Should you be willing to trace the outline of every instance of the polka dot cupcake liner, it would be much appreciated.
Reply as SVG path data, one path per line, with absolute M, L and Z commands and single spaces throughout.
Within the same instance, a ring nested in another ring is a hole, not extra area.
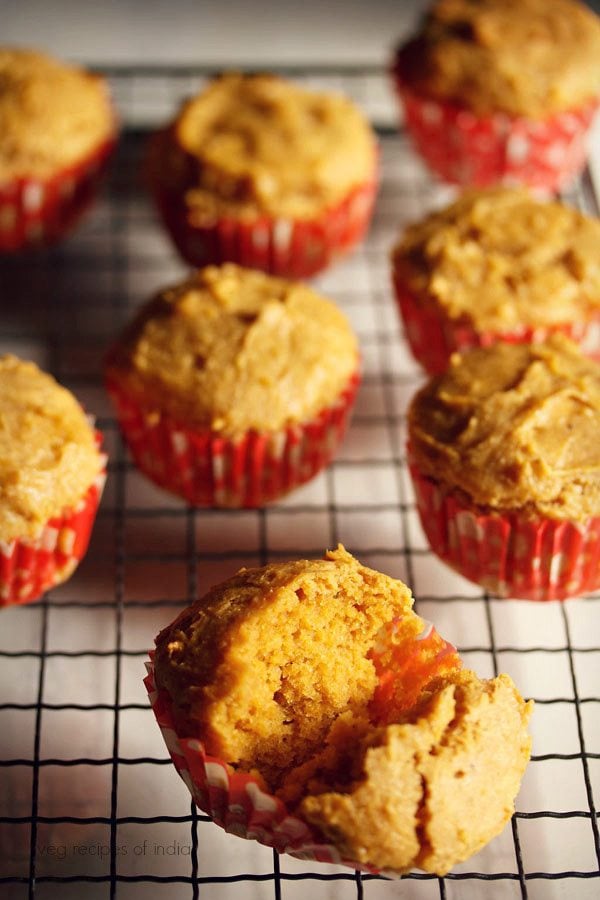
M 542 518 L 529 519 L 518 513 L 487 512 L 469 503 L 457 492 L 446 492 L 433 479 L 423 476 L 418 470 L 409 450 L 410 468 L 420 521 L 433 552 L 463 576 L 496 596 L 539 601 L 562 600 L 600 589 L 600 518 L 596 517 L 583 522 Z
M 0 185 L 0 252 L 14 252 L 54 243 L 66 235 L 93 202 L 116 144 L 116 137 L 106 141 L 83 160 L 46 179 L 20 178 Z
M 146 663 L 147 675 L 144 680 L 151 706 L 174 765 L 197 806 L 225 831 L 243 838 L 255 840 L 278 851 L 305 860 L 342 865 L 377 874 L 379 870 L 347 858 L 314 827 L 290 811 L 280 799 L 269 792 L 254 776 L 235 770 L 223 760 L 209 755 L 200 739 L 178 734 L 170 694 L 157 688 L 154 675 L 154 651 L 150 651 L 150 658 Z M 394 663 L 404 680 L 422 683 L 434 675 L 442 673 L 445 668 L 459 665 L 455 648 L 439 636 L 431 624 L 417 618 L 422 625 L 422 632 L 405 643 L 392 647 L 379 663 L 380 694 L 374 698 L 377 704 L 393 704 L 394 698 L 386 663 Z M 383 873 L 394 878 L 398 873 L 387 870 Z
M 439 374 L 445 371 L 452 353 L 465 351 L 473 348 L 490 346 L 499 340 L 515 343 L 533 343 L 542 342 L 555 333 L 562 333 L 579 345 L 583 353 L 600 362 L 600 313 L 584 321 L 535 327 L 525 326 L 506 332 L 477 331 L 466 318 L 454 320 L 447 317 L 431 303 L 421 304 L 398 274 L 393 273 L 393 284 L 396 301 L 404 327 L 405 335 L 414 357 L 429 374 Z
M 377 176 L 375 172 L 371 180 L 354 188 L 341 201 L 313 219 L 273 218 L 264 216 L 251 220 L 222 217 L 206 224 L 193 223 L 193 211 L 185 204 L 185 194 L 192 185 L 186 175 L 176 189 L 165 187 L 150 175 L 151 187 L 157 209 L 165 228 L 183 259 L 195 267 L 231 262 L 278 276 L 293 279 L 310 277 L 326 268 L 339 257 L 345 255 L 363 239 L 369 227 L 377 191 Z M 164 139 L 164 135 L 158 135 L 157 142 Z
M 501 112 L 481 118 L 452 103 L 426 99 L 411 91 L 395 74 L 393 78 L 404 113 L 404 123 L 416 149 L 433 173 L 451 184 L 480 187 L 497 183 L 522 184 L 543 192 L 554 193 L 570 185 L 584 168 L 587 157 L 587 137 L 599 102 L 595 99 L 578 108 L 554 114 L 542 120 L 514 117 Z
M 73 573 L 86 552 L 106 478 L 106 455 L 101 453 L 102 469 L 79 502 L 74 507 L 65 509 L 60 515 L 51 518 L 34 538 L 15 539 L 8 542 L 0 541 L 0 607 L 34 601 L 48 590 L 67 580 Z M 97 433 L 96 438 L 100 447 L 101 435 Z
M 158 417 L 140 405 L 113 379 L 107 380 L 107 389 L 115 406 L 122 435 L 138 468 L 159 486 L 180 496 L 195 507 L 258 507 L 275 500 L 311 479 L 329 463 L 345 433 L 360 379 L 359 373 L 355 373 L 335 402 L 310 420 L 273 432 L 250 431 L 235 441 L 210 430 L 192 429 L 165 416 Z

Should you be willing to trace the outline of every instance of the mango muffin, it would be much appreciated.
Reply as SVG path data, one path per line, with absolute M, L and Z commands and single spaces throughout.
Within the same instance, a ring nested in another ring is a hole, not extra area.
M 452 356 L 447 372 L 431 379 L 413 400 L 408 414 L 409 458 L 421 522 L 434 552 L 463 575 L 497 595 L 540 600 L 560 599 L 600 589 L 600 365 L 582 356 L 575 344 L 559 334 L 535 345 L 502 343 Z
M 211 589 L 158 635 L 146 682 L 155 712 L 176 765 L 198 804 L 226 829 L 303 857 L 398 873 L 416 867 L 441 875 L 476 851 L 505 827 L 531 750 L 526 726 L 531 710 L 506 674 L 485 682 L 463 667 L 456 651 L 412 611 L 412 595 L 403 583 L 363 566 L 340 546 L 321 560 L 298 560 L 245 570 Z
M 0 251 L 13 251 L 57 240 L 69 230 L 92 200 L 100 177 L 116 142 L 116 120 L 105 80 L 78 67 L 68 65 L 35 50 L 0 47 Z
M 468 191 L 446 207 L 409 226 L 392 251 L 393 284 L 398 305 L 413 354 L 429 373 L 443 372 L 453 351 L 488 345 L 499 339 L 520 342 L 541 341 L 557 330 L 574 339 L 588 356 L 600 356 L 600 222 L 562 203 L 538 200 L 522 188 L 497 187 Z
M 393 63 L 393 77 L 403 109 L 405 123 L 417 151 L 436 175 L 454 184 L 482 186 L 503 181 L 528 185 L 554 192 L 571 182 L 585 164 L 587 134 L 600 97 L 600 19 L 582 3 L 569 0 L 439 0 L 431 5 L 417 34 L 399 48 Z
M 199 270 L 182 283 L 161 292 L 143 308 L 109 354 L 107 362 L 107 386 L 116 407 L 121 429 L 137 464 L 154 481 L 199 506 L 258 506 L 273 500 L 314 476 L 328 463 L 344 433 L 358 383 L 359 354 L 356 339 L 343 313 L 331 302 L 301 283 L 283 280 L 231 264 Z
M 99 449 L 100 437 L 71 393 L 32 363 L 7 355 L 0 358 L 0 606 L 33 600 L 70 576 L 85 553 L 104 481 L 106 459 Z
M 285 277 L 307 277 L 326 267 L 334 258 L 349 251 L 362 237 L 368 225 L 376 192 L 377 154 L 375 135 L 360 110 L 341 94 L 309 91 L 274 75 L 228 73 L 210 83 L 201 93 L 185 102 L 174 119 L 152 142 L 148 168 L 151 187 L 162 221 L 184 259 L 193 265 L 233 262 Z

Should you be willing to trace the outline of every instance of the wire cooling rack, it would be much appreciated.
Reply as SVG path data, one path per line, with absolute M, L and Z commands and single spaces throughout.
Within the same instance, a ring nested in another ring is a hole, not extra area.
M 150 212 L 139 174 L 147 129 L 168 116 L 179 98 L 197 88 L 206 74 L 196 70 L 134 69 L 108 70 L 125 127 L 105 196 L 75 235 L 58 249 L 0 263 L 1 348 L 37 361 L 73 390 L 99 421 L 110 455 L 109 479 L 88 555 L 71 580 L 36 603 L 2 611 L 0 627 L 0 897 L 5 898 L 125 898 L 235 900 L 352 900 L 511 898 L 591 900 L 600 894 L 600 856 L 597 814 L 600 797 L 600 598 L 541 604 L 494 600 L 449 570 L 430 553 L 418 523 L 404 461 L 405 408 L 421 377 L 403 342 L 389 286 L 388 250 L 403 225 L 449 199 L 451 192 L 433 184 L 393 126 L 395 113 L 386 81 L 379 70 L 294 71 L 297 80 L 348 91 L 381 129 L 383 182 L 370 238 L 354 255 L 317 280 L 317 286 L 340 303 L 360 336 L 365 374 L 353 423 L 339 456 L 324 474 L 277 505 L 261 511 L 194 511 L 151 485 L 132 468 L 122 446 L 100 381 L 101 358 L 109 342 L 141 301 L 185 272 Z M 442 880 L 416 872 L 397 882 L 358 874 L 339 867 L 301 862 L 224 833 L 194 808 L 167 755 L 142 688 L 143 662 L 155 633 L 202 590 L 243 566 L 294 556 L 319 556 L 340 539 L 365 563 L 407 581 L 416 595 L 418 611 L 459 647 L 467 664 L 486 677 L 507 670 L 536 705 L 531 727 L 535 746 L 511 824 L 487 847 Z M 567 200 L 598 214 L 589 172 Z

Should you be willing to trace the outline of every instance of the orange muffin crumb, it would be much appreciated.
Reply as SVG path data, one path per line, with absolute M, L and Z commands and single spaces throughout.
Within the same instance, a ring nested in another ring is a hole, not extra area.
M 211 752 L 240 767 L 259 770 L 272 787 L 285 773 L 318 750 L 332 722 L 341 712 L 363 714 L 377 684 L 375 664 L 366 657 L 383 622 L 409 611 L 413 601 L 407 588 L 399 582 L 364 567 L 341 549 L 318 561 L 301 560 L 258 569 L 242 569 L 234 578 L 214 588 L 159 635 L 156 658 L 157 683 L 173 696 L 178 726 L 201 732 Z

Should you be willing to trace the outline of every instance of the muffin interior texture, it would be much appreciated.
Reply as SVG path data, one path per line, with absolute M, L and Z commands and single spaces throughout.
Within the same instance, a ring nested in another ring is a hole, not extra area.
M 231 73 L 213 81 L 204 91 L 184 105 L 173 126 L 172 161 L 176 162 L 178 150 L 185 153 L 192 164 L 186 199 L 191 221 L 196 224 L 211 221 L 217 216 L 255 217 L 259 214 L 305 219 L 340 201 L 354 188 L 375 179 L 376 148 L 374 135 L 365 117 L 351 101 L 340 94 L 309 91 L 274 75 L 244 75 Z M 177 178 L 176 165 L 171 175 Z
M 307 421 L 337 400 L 358 368 L 358 345 L 346 319 L 334 304 L 301 283 L 290 282 L 230 264 L 200 270 L 183 283 L 161 293 L 143 309 L 109 356 L 108 375 L 123 385 L 151 416 L 167 415 L 189 427 L 207 428 L 233 438 L 251 429 L 273 432 L 293 423 Z
M 246 570 L 213 591 L 158 639 L 157 676 L 174 698 L 183 697 L 186 703 L 177 711 L 191 727 L 200 728 L 212 752 L 244 769 L 257 768 L 272 786 L 279 784 L 284 774 L 318 751 L 333 721 L 342 713 L 353 718 L 362 718 L 378 681 L 375 666 L 367 655 L 382 624 L 411 608 L 412 597 L 402 584 L 358 565 L 346 554 L 338 550 L 321 561 L 300 561 L 254 570 Z
M 573 322 L 584 322 L 600 313 L 600 264 L 597 257 L 600 240 L 600 222 L 564 204 L 538 200 L 522 189 L 497 187 L 488 190 L 470 190 L 449 206 L 408 227 L 393 251 L 393 263 L 396 274 L 421 304 L 430 304 L 456 322 L 466 318 L 477 330 L 501 333 L 525 327 L 550 326 Z
M 46 178 L 61 169 L 77 163 L 114 135 L 115 119 L 104 79 L 80 68 L 65 64 L 37 51 L 13 48 L 0 48 L 0 183 L 22 177 L 34 177 Z
M 48 519 L 75 505 L 83 496 L 101 470 L 101 459 L 92 429 L 83 411 L 72 394 L 34 364 L 9 355 L 0 358 L 0 507 L 0 541 L 36 536 Z
M 320 830 L 349 860 L 402 872 L 416 866 L 440 874 L 478 849 L 503 827 L 510 814 L 531 747 L 526 727 L 530 711 L 506 675 L 486 682 L 463 668 L 455 649 L 424 629 L 424 622 L 412 612 L 412 597 L 403 583 L 366 568 L 340 547 L 318 561 L 303 560 L 244 570 L 215 588 L 184 612 L 156 638 L 155 673 L 157 687 L 169 695 L 178 735 L 201 738 L 208 753 L 228 762 L 233 769 L 252 773 L 295 812 Z M 393 691 L 378 696 L 387 672 L 395 683 Z
M 594 13 L 575 0 L 438 0 L 429 11 L 418 34 L 400 49 L 398 57 L 398 75 L 409 87 L 426 97 L 455 102 L 482 117 L 497 112 L 540 119 L 559 111 L 573 109 L 600 95 L 600 21 Z
M 583 357 L 575 344 L 558 335 L 539 345 L 501 343 L 452 357 L 448 372 L 431 380 L 415 397 L 409 411 L 409 439 L 419 470 L 449 490 L 460 489 L 477 505 L 505 510 L 519 510 L 527 515 L 576 520 L 600 515 L 600 365 Z

